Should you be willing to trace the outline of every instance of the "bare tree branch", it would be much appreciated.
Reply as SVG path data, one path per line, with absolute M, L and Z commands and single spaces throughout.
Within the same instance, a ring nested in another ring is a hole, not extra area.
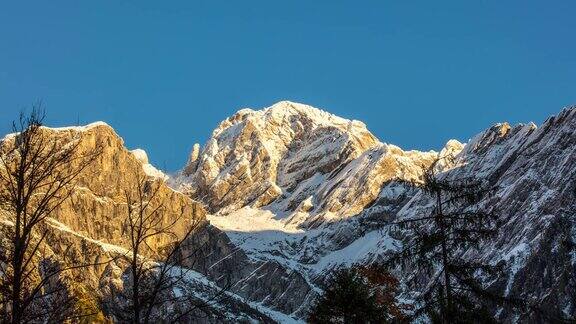
M 4 276 L 0 276 L 0 289 L 3 296 L 0 300 L 4 306 L 0 309 L 1 315 L 11 323 L 22 323 L 36 320 L 63 321 L 69 316 L 78 316 L 74 312 L 74 303 L 59 278 L 64 272 L 90 266 L 95 264 L 73 264 L 69 266 L 58 266 L 47 272 L 38 267 L 37 260 L 42 257 L 41 248 L 48 234 L 45 221 L 72 196 L 77 178 L 94 162 L 101 152 L 101 146 L 85 153 L 80 150 L 80 135 L 72 136 L 59 136 L 42 127 L 45 115 L 40 106 L 35 106 L 29 115 L 21 113 L 18 121 L 13 122 L 13 134 L 0 142 L 0 208 L 6 212 L 13 226 L 5 252 L 6 266 L 2 266 Z M 59 285 L 54 289 L 53 284 Z

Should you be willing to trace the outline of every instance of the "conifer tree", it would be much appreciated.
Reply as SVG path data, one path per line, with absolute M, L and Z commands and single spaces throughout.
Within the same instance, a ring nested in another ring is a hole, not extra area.
M 308 318 L 308 322 L 317 324 L 330 323 L 397 323 L 404 320 L 403 308 L 396 300 L 398 281 L 386 271 L 379 267 L 373 266 L 355 267 L 342 269 L 334 273 L 332 277 L 328 282 L 324 293 L 313 307 Z
M 422 181 L 409 184 L 418 188 L 432 199 L 434 203 L 431 213 L 401 220 L 394 224 L 399 227 L 411 229 L 413 235 L 409 243 L 388 261 L 392 263 L 399 262 L 404 269 L 410 264 L 418 271 L 430 276 L 423 293 L 419 296 L 418 301 L 421 306 L 414 314 L 416 318 L 425 313 L 433 323 L 464 323 L 479 322 L 488 323 L 496 321 L 490 311 L 490 306 L 497 305 L 515 306 L 521 301 L 502 297 L 486 289 L 479 278 L 493 278 L 499 273 L 499 267 L 467 258 L 464 254 L 479 247 L 482 243 L 497 235 L 501 220 L 486 202 L 495 189 L 488 184 L 475 178 L 455 179 L 440 175 L 437 171 L 440 158 L 428 168 L 423 168 Z

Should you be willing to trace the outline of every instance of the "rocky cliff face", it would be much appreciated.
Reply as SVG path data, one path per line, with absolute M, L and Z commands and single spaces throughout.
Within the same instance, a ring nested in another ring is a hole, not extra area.
M 497 125 L 474 138 L 459 157 L 459 166 L 449 172 L 447 176 L 458 176 L 462 174 L 475 174 L 488 179 L 497 185 L 499 189 L 491 202 L 505 223 L 497 239 L 483 247 L 479 253 L 468 257 L 482 259 L 495 263 L 504 263 L 508 275 L 491 285 L 506 295 L 522 297 L 559 315 L 572 316 L 576 315 L 576 251 L 574 244 L 576 240 L 576 211 L 574 201 L 576 195 L 576 108 L 564 109 L 559 115 L 549 118 L 539 129 L 533 124 L 511 127 L 506 124 Z M 518 320 L 522 322 L 525 318 L 516 319 L 502 313 L 502 319 L 509 321 Z
M 165 176 L 149 164 L 145 152 L 141 150 L 127 151 L 122 140 L 109 125 L 98 123 L 84 127 L 77 127 L 58 129 L 46 128 L 47 136 L 56 136 L 80 142 L 76 154 L 80 156 L 100 148 L 102 152 L 95 161 L 88 166 L 79 176 L 73 195 L 69 200 L 53 213 L 53 218 L 69 227 L 72 231 L 103 242 L 120 246 L 128 246 L 127 236 L 122 234 L 125 225 L 126 211 L 125 190 L 132 190 L 135 183 L 141 178 L 147 176 L 158 180 L 153 184 L 160 187 L 157 193 L 159 200 L 163 202 L 165 208 L 160 226 L 167 226 L 182 213 L 189 217 L 179 219 L 174 230 L 178 235 L 183 235 L 192 220 L 200 220 L 205 218 L 205 211 L 202 205 L 171 189 L 159 180 Z M 162 238 L 151 243 L 153 248 L 158 249 L 171 242 L 169 238 Z
M 473 138 L 460 153 L 451 169 L 444 173 L 445 177 L 460 178 L 473 176 L 488 180 L 498 188 L 494 196 L 486 204 L 493 208 L 503 221 L 503 225 L 496 239 L 483 245 L 479 251 L 463 251 L 462 258 L 480 259 L 492 264 L 503 265 L 506 275 L 485 284 L 503 295 L 519 297 L 543 308 L 558 317 L 573 318 L 575 313 L 576 279 L 576 220 L 573 200 L 576 196 L 576 159 L 576 108 L 564 109 L 558 116 L 551 117 L 539 128 L 534 124 L 511 126 L 505 123 L 496 125 Z M 430 201 L 423 195 L 417 192 L 391 217 L 398 218 L 409 218 L 429 212 Z M 542 322 L 536 317 L 514 316 L 501 309 L 494 309 L 503 322 Z M 394 233 L 384 229 L 384 238 L 403 242 L 410 233 Z M 375 213 L 367 209 L 368 214 Z

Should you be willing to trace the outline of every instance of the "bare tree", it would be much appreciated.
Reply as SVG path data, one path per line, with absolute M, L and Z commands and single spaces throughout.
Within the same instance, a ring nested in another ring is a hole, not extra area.
M 202 248 L 194 245 L 190 237 L 205 224 L 205 220 L 195 219 L 181 208 L 179 215 L 166 217 L 169 213 L 164 201 L 159 195 L 164 181 L 137 174 L 132 178 L 136 179 L 124 193 L 126 201 L 126 216 L 123 235 L 127 235 L 130 250 L 126 255 L 128 260 L 129 284 L 122 297 L 128 301 L 125 306 L 119 301 L 111 311 L 118 320 L 133 323 L 149 323 L 159 321 L 177 322 L 190 317 L 193 312 L 211 306 L 209 305 L 225 298 L 228 285 L 218 290 L 205 300 L 201 300 L 195 297 L 193 292 L 186 293 L 182 288 L 192 270 L 182 266 L 183 261 L 188 261 L 188 266 L 193 265 Z M 171 313 L 162 312 L 163 306 L 169 306 Z M 159 242 L 169 242 L 163 246 L 152 246 Z
M 72 195 L 78 176 L 101 154 L 99 148 L 88 153 L 79 152 L 80 139 L 52 135 L 42 126 L 45 113 L 35 106 L 29 115 L 21 114 L 18 122 L 13 122 L 13 133 L 0 142 L 0 208 L 6 216 L 5 225 L 6 241 L 0 254 L 0 313 L 8 322 L 17 323 L 40 321 L 58 322 L 78 315 L 75 308 L 73 298 L 67 290 L 65 282 L 65 272 L 89 266 L 85 264 L 66 265 L 50 259 L 40 259 L 42 245 L 50 231 L 45 220 Z

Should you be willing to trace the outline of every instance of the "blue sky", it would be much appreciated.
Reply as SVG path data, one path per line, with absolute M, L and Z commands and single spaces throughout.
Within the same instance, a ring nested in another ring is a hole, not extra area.
M 143 147 L 158 167 L 174 170 L 182 166 L 194 142 L 204 143 L 220 121 L 242 107 L 262 108 L 284 99 L 310 104 L 344 117 L 362 120 L 381 140 L 410 149 L 439 149 L 450 138 L 465 140 L 498 121 L 541 123 L 547 117 L 576 102 L 576 1 L 221 1 L 5 1 L 0 4 L 0 133 L 6 133 L 19 110 L 41 100 L 48 114 L 48 124 L 57 126 L 103 120 L 114 126 L 130 148 Z

